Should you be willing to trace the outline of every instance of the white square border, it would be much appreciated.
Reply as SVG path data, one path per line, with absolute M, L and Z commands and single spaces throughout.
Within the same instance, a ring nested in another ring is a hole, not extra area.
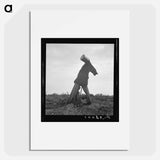
M 119 140 L 123 140 L 119 143 L 119 147 L 114 148 L 114 145 L 110 146 L 112 147 L 107 147 L 103 144 L 99 144 L 99 149 L 97 150 L 106 150 L 104 149 L 113 150 L 127 150 L 129 146 L 129 126 L 128 128 L 129 123 L 129 69 L 129 20 L 128 18 L 127 24 L 128 24 L 126 28 L 124 27 L 127 34 L 128 32 L 128 35 L 124 38 L 127 38 L 125 45 L 124 50 L 121 50 L 121 44 L 120 46 L 120 53 L 122 53 L 121 51 L 125 51 L 126 54 L 128 50 L 128 54 L 123 55 L 123 57 L 119 55 L 120 59 L 120 101 L 120 106 L 128 106 L 128 108 L 125 108 L 125 113 L 128 113 L 127 115 L 124 114 L 120 108 L 120 120 L 119 124 L 114 123 L 115 127 L 119 125 L 121 123 L 125 121 L 125 128 L 122 129 L 124 137 L 122 136 Z M 38 131 L 36 135 L 35 132 L 35 128 L 39 130 L 40 129 L 40 133 L 45 130 L 50 131 L 46 133 L 50 133 L 52 129 L 48 130 L 48 126 L 50 129 L 51 127 L 55 128 L 55 126 L 58 130 L 58 132 L 54 133 L 56 137 L 58 137 L 60 132 L 64 133 L 64 131 L 60 130 L 59 130 L 61 125 L 61 129 L 65 127 L 65 132 L 69 127 L 71 131 L 74 126 L 78 132 L 76 133 L 81 133 L 82 127 L 85 131 L 89 128 L 90 133 L 91 133 L 95 132 L 94 127 L 98 130 L 100 130 L 104 127 L 104 123 L 101 124 L 92 122 L 88 123 L 78 123 L 78 127 L 77 129 L 77 124 L 69 122 L 69 123 L 63 122 L 65 123 L 58 123 L 52 122 L 54 123 L 54 127 L 52 123 L 43 124 L 40 121 L 40 118 L 37 113 L 36 124 L 35 121 L 33 123 L 33 117 L 35 120 L 35 114 L 32 112 L 36 113 L 37 111 L 32 109 L 34 108 L 32 107 L 31 108 L 31 137 L 30 141 L 31 143 L 30 150 L 42 150 L 45 142 L 43 141 L 43 143 L 39 143 L 38 139 L 42 139 L 44 135 L 44 133 L 43 132 L 43 136 L 38 138 L 36 143 L 39 145 L 35 147 L 33 147 L 33 141 L 36 137 L 40 135 Z M 41 92 L 39 87 L 40 87 L 39 83 L 40 77 L 40 66 L 39 61 L 40 63 L 40 58 L 37 54 L 38 52 L 39 56 L 40 51 L 35 51 L 31 49 L 31 53 L 36 53 L 31 55 L 31 106 L 37 106 L 41 107 L 40 106 L 37 102 L 32 100 L 38 99 L 34 95 L 39 95 L 39 99 L 41 97 L 40 94 Z M 46 146 L 48 147 L 43 150 L 50 150 L 52 149 L 57 150 L 75 150 L 76 143 L 72 143 L 72 147 L 67 145 L 63 148 L 60 147 L 65 145 L 63 144 L 58 144 L 58 140 L 56 143 L 56 148 L 52 146 Z M 95 147 L 91 148 L 93 144 L 89 146 L 86 147 L 86 144 L 81 146 L 76 148 L 76 150 L 86 150 L 96 150 L 97 148 L 97 142 Z M 112 130 L 113 124 L 111 126 L 111 123 L 107 123 L 105 127 L 107 127 L 110 130 Z M 129 18 L 129 12 L 127 11 L 119 11 L 117 12 L 122 12 L 127 13 L 127 17 Z M 123 149 L 124 142 L 125 138 L 126 142 L 126 145 Z M 32 43 L 31 46 L 36 43 L 34 43 L 32 37 L 31 39 Z M 85 134 L 84 137 L 90 136 L 90 134 Z M 49 34 L 44 37 L 46 38 L 51 36 Z M 72 133 L 68 131 L 67 136 L 68 136 Z M 43 38 L 45 34 L 43 34 L 39 37 Z M 105 12 L 116 12 L 114 11 L 102 11 Z M 120 37 L 120 45 L 121 41 L 122 37 Z M 117 131 L 113 131 L 113 133 L 117 133 Z M 92 35 L 96 39 L 95 35 L 89 34 Z M 32 66 L 34 65 L 37 64 L 34 68 Z M 87 143 L 91 143 L 92 141 L 91 140 Z M 70 142 L 65 142 L 66 145 Z M 85 39 L 85 35 L 80 35 L 84 37 Z M 102 135 L 100 136 L 105 137 L 105 133 L 103 136 Z M 46 136 L 48 137 L 52 137 L 51 134 L 50 136 Z M 63 35 L 61 35 L 57 37 L 61 37 Z M 121 98 L 123 94 L 124 98 Z M 37 13 L 35 10 L 34 14 Z M 36 136 L 33 137 L 34 133 Z M 31 25 L 35 22 L 33 21 Z M 36 29 L 35 31 L 34 29 L 34 35 L 35 33 Z M 65 38 L 66 35 L 62 37 Z M 67 35 L 67 38 L 71 38 L 69 37 Z M 37 124 L 39 123 L 39 121 L 41 125 Z M 37 112 L 40 113 L 40 110 Z M 31 36 L 33 35 L 31 32 Z M 92 125 L 92 129 L 90 128 Z M 55 144 L 55 140 L 54 138 L 54 142 Z M 117 143 L 118 139 L 116 139 Z M 47 141 L 51 143 L 49 140 Z M 65 141 L 65 139 L 62 140 Z M 41 145 L 41 147 L 38 146 Z M 37 21 L 36 24 L 37 26 Z M 31 28 L 33 27 L 32 25 Z M 43 29 L 44 31 L 44 26 Z M 36 74 L 39 73 L 38 75 Z M 124 90 L 125 87 L 125 92 Z M 124 117 L 122 116 L 125 115 Z M 53 130 L 52 133 L 53 135 Z M 112 133 L 111 131 L 110 134 Z M 93 141 L 93 136 L 92 139 Z

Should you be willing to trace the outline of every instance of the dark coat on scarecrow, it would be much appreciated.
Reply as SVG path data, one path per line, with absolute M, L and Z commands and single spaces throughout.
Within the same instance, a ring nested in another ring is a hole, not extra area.
M 80 70 L 77 77 L 74 82 L 75 83 L 79 84 L 81 86 L 87 86 L 88 85 L 89 73 L 91 70 L 92 63 L 91 65 L 90 61 L 89 61 L 85 63 Z
M 69 103 L 75 101 L 75 99 L 77 99 L 78 92 L 80 88 L 80 86 L 81 86 L 86 94 L 88 102 L 89 102 L 90 105 L 91 103 L 91 99 L 89 93 L 88 86 L 89 72 L 93 73 L 94 75 L 98 74 L 96 70 L 92 64 L 91 63 L 89 59 L 84 55 L 82 55 L 80 59 L 85 63 L 81 68 L 78 74 L 76 79 L 74 81 L 75 84 L 71 92 L 69 100 Z

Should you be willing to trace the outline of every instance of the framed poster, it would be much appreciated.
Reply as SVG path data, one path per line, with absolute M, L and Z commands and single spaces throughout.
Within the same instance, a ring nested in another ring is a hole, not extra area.
M 119 61 L 118 57 L 119 51 L 119 38 L 42 38 L 41 41 L 41 121 L 44 122 L 112 122 L 119 122 Z M 88 56 L 92 59 L 88 61 L 80 61 L 80 59 L 83 55 Z M 90 73 L 93 75 L 97 75 L 96 79 L 89 79 Z M 78 75 L 74 72 L 80 70 Z M 90 88 L 92 92 L 90 94 Z M 79 68 L 80 64 L 82 66 Z
M 129 53 L 129 12 L 126 10 L 71 10 L 52 10 L 48 11 L 44 10 L 31 11 L 30 14 L 30 78 L 30 150 L 77 150 L 123 150 L 125 151 L 129 149 Z

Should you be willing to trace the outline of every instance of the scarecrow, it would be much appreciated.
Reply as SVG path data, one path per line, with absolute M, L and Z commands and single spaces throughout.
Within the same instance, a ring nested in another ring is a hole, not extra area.
M 87 98 L 87 103 L 86 101 L 85 105 L 89 105 L 91 104 L 91 100 L 89 91 L 88 86 L 89 72 L 90 72 L 95 76 L 97 74 L 98 74 L 95 68 L 91 63 L 89 59 L 90 58 L 88 58 L 84 55 L 83 54 L 80 58 L 84 63 L 84 64 L 81 68 L 78 74 L 76 79 L 74 81 L 74 85 L 69 98 L 68 103 L 71 103 L 76 104 L 76 105 L 81 103 L 81 101 L 79 97 L 79 91 L 80 87 L 82 92 L 82 88 L 85 93 Z

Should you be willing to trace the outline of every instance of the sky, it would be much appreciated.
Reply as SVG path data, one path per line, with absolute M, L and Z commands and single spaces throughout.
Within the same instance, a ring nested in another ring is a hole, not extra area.
M 74 84 L 74 80 L 75 80 L 77 76 L 79 71 L 84 63 L 80 59 L 81 55 L 85 54 L 90 60 L 92 64 L 96 69 L 98 73 L 99 74 L 95 76 L 91 73 L 89 73 L 88 87 L 89 89 L 90 94 L 96 94 L 113 95 L 113 71 L 114 59 L 113 61 L 114 55 L 114 44 L 56 44 L 48 43 L 46 47 L 46 94 L 50 94 L 55 93 L 59 94 L 68 93 L 70 94 Z

